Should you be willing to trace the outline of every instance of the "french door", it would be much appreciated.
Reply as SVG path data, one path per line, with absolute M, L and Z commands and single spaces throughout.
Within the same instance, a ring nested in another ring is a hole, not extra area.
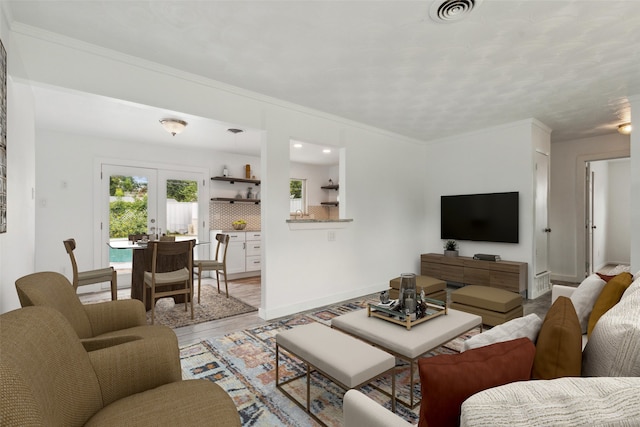
M 177 240 L 195 239 L 201 242 L 205 241 L 208 206 L 206 192 L 208 190 L 205 172 L 186 171 L 156 168 L 109 164 L 101 164 L 101 191 L 102 196 L 101 219 L 101 237 L 102 259 L 118 271 L 118 287 L 129 287 L 131 282 L 132 250 L 117 248 L 128 244 L 128 236 L 132 234 L 147 234 L 157 237 L 163 235 L 172 235 Z

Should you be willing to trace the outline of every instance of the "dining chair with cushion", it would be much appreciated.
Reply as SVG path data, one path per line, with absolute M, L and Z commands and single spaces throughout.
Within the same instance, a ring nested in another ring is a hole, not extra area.
M 196 426 L 210 425 L 229 426 L 241 426 L 240 416 L 232 398 L 217 383 L 205 379 L 183 380 L 178 347 L 166 339 L 139 339 L 93 351 L 86 351 L 72 327 L 61 313 L 49 307 L 28 307 L 0 314 L 0 425 L 7 426 Z
M 194 262 L 194 272 L 198 277 L 198 303 L 200 303 L 201 291 L 201 276 L 204 271 L 216 271 L 216 276 L 218 289 L 218 293 L 220 293 L 220 272 L 224 275 L 226 293 L 227 299 L 229 296 L 226 267 L 226 259 L 230 236 L 227 234 L 218 233 L 216 236 L 217 243 L 215 255 L 215 260 L 198 260 Z
M 147 324 L 146 313 L 143 303 L 137 299 L 109 301 L 83 305 L 68 279 L 62 274 L 55 272 L 38 272 L 19 278 L 15 283 L 19 299 L 22 307 L 35 306 L 43 306 L 52 308 L 58 311 L 65 317 L 88 350 L 129 340 L 129 337 L 156 338 L 164 338 L 173 342 L 177 348 L 177 337 L 171 328 L 160 325 L 151 326 Z
M 112 300 L 117 300 L 117 271 L 112 267 L 78 272 L 78 267 L 74 253 L 76 246 L 75 239 L 71 238 L 63 241 L 66 250 L 70 257 L 73 271 L 73 286 L 76 291 L 79 286 L 94 284 L 105 282 L 111 282 L 111 296 Z
M 145 291 L 143 294 L 143 303 L 146 304 L 147 295 L 146 288 L 150 288 L 151 310 L 151 323 L 154 324 L 155 312 L 155 303 L 158 298 L 180 295 L 185 295 L 185 311 L 187 311 L 188 303 L 191 302 L 191 319 L 194 319 L 193 304 L 192 279 L 193 271 L 193 248 L 196 240 L 187 240 L 183 241 L 173 242 L 154 241 L 149 243 L 148 249 L 152 251 L 152 256 L 151 271 L 144 271 L 144 281 Z M 185 259 L 187 264 L 180 268 L 170 271 L 162 271 L 161 265 L 164 264 L 162 258 L 173 257 Z

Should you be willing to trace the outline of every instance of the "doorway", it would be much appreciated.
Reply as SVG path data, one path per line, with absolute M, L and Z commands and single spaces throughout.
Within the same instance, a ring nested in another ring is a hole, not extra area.
M 628 265 L 630 261 L 630 158 L 626 158 L 586 161 L 585 166 L 585 254 L 585 277 L 600 270 L 607 265 Z
M 131 287 L 132 249 L 123 249 L 115 246 L 126 246 L 130 234 L 146 234 L 158 238 L 163 235 L 174 236 L 176 240 L 196 239 L 197 242 L 204 242 L 206 233 L 206 215 L 208 211 L 206 177 L 204 172 L 183 171 L 179 170 L 109 164 L 101 164 L 101 192 L 103 201 L 101 211 L 101 237 L 102 259 L 118 271 L 118 283 L 121 288 Z M 205 255 L 197 252 L 204 251 L 200 244 L 194 256 Z

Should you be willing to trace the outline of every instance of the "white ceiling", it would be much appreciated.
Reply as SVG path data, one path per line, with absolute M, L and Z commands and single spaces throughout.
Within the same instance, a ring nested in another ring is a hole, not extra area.
M 436 23 L 428 16 L 432 1 L 386 0 L 303 1 L 79 0 L 3 0 L 11 23 L 43 29 L 230 84 L 426 141 L 533 117 L 553 129 L 552 142 L 616 132 L 617 125 L 630 120 L 629 96 L 640 94 L 640 0 L 484 0 L 468 17 L 453 23 Z M 232 125 L 145 106 L 44 88 L 36 88 L 37 122 L 54 126 L 72 126 L 81 131 L 154 142 L 172 141 L 192 145 L 220 144 L 224 151 L 243 152 L 240 139 L 259 148 L 260 132 L 250 130 L 235 137 L 225 130 Z M 160 116 L 175 116 L 190 122 L 184 133 L 173 138 L 156 124 Z M 113 117 L 119 117 L 120 126 L 113 128 Z M 60 103 L 68 104 L 62 116 Z

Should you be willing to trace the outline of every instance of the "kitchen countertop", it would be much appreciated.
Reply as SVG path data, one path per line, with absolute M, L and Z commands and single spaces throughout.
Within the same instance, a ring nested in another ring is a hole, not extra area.
M 307 230 L 330 229 L 335 229 L 346 228 L 349 224 L 353 222 L 353 219 L 287 219 L 286 222 L 290 230 L 294 231 L 297 230 Z
M 352 219 L 289 219 L 285 221 L 288 223 L 321 223 L 342 222 L 351 222 L 354 220 Z

